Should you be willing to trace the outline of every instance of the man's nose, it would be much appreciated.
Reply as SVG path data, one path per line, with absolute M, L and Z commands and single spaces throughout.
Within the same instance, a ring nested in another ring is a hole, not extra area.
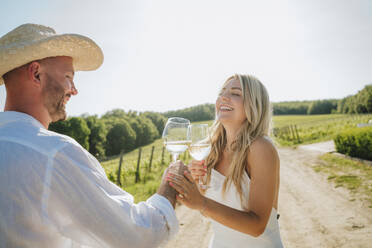
M 72 81 L 71 94 L 73 95 L 77 95 L 78 94 L 78 90 L 76 88 L 74 83 Z

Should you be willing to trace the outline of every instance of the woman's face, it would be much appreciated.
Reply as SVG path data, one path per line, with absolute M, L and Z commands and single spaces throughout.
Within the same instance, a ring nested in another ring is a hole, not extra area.
M 221 91 L 216 101 L 216 108 L 217 118 L 224 126 L 229 125 L 233 127 L 239 128 L 246 119 L 246 115 L 244 110 L 243 99 L 243 94 L 241 86 L 239 80 L 234 78 L 229 80 Z

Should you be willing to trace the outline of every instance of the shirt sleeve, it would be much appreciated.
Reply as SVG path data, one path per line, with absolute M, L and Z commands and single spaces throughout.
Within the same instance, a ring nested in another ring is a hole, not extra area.
M 172 238 L 178 232 L 178 222 L 173 208 L 167 199 L 157 194 L 149 198 L 146 202 L 134 203 L 133 196 L 123 190 L 108 180 L 103 169 L 95 158 L 82 148 L 75 145 L 68 145 L 55 154 L 51 160 L 49 190 L 47 200 L 44 206 L 46 210 L 45 219 L 53 224 L 61 235 L 73 243 L 94 247 L 156 247 Z

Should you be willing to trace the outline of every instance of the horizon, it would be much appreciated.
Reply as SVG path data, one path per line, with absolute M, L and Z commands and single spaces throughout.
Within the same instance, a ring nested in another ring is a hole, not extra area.
M 213 104 L 213 105 L 216 103 L 199 103 L 201 104 L 197 104 L 190 106 L 186 107 L 177 109 L 172 109 L 164 111 L 157 111 L 145 110 L 141 111 L 133 109 L 129 109 L 127 110 L 119 108 L 116 108 L 108 110 L 100 115 L 96 114 L 83 113 L 79 115 L 75 116 L 68 115 L 68 118 L 73 117 L 79 117 L 88 114 L 89 116 L 93 115 L 97 115 L 100 118 L 105 114 L 109 112 L 117 109 L 122 110 L 126 112 L 130 112 L 131 111 L 140 113 L 149 112 L 153 112 L 162 114 L 173 111 L 179 111 L 188 108 L 190 108 L 202 105 Z M 339 101 L 343 99 L 344 97 L 342 98 L 332 98 L 324 99 L 304 100 L 300 100 L 286 101 L 274 102 L 270 101 L 271 104 L 288 103 L 301 102 L 312 102 L 316 101 L 333 100 Z M 285 114 L 288 115 L 304 115 L 302 114 Z M 351 94 L 353 95 L 347 95 L 346 97 L 355 95 L 356 94 Z M 368 84 L 363 87 L 363 88 L 368 85 L 372 85 L 372 84 Z M 359 89 L 357 93 L 360 91 Z M 337 114 L 339 113 L 334 113 Z M 283 114 L 278 114 L 281 115 Z
M 315 0 L 310 2 L 302 0 L 261 0 L 199 1 L 193 0 L 185 2 L 139 0 L 134 2 L 129 0 L 119 1 L 108 0 L 104 3 L 94 0 L 88 4 L 78 1 L 51 2 L 46 0 L 38 0 L 31 2 L 24 0 L 14 1 L 6 0 L 0 12 L 4 18 L 0 29 L 0 37 L 23 23 L 35 23 L 53 27 L 58 34 L 75 33 L 90 37 L 102 48 L 105 57 L 103 65 L 96 71 L 76 73 L 75 81 L 79 94 L 71 99 L 65 109 L 72 116 L 86 114 L 99 116 L 113 109 L 161 112 L 173 111 L 206 103 L 214 103 L 224 80 L 234 73 L 251 74 L 257 77 L 267 88 L 272 102 L 305 101 L 328 99 L 340 99 L 357 93 L 372 82 L 372 50 L 370 45 L 372 41 L 372 2 L 367 0 L 350 1 L 346 0 Z M 5 107 L 5 87 L 0 85 L 0 112 Z

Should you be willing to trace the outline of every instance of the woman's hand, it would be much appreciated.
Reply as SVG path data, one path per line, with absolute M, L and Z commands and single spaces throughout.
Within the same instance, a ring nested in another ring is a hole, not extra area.
M 169 166 L 164 172 L 162 177 L 162 181 L 160 186 L 157 191 L 158 194 L 163 196 L 167 198 L 174 208 L 175 206 L 177 193 L 175 189 L 171 187 L 166 179 L 166 175 L 167 176 L 169 172 L 183 176 L 183 172 L 187 170 L 187 166 L 184 165 L 181 161 L 177 161 Z
M 188 207 L 192 209 L 201 210 L 203 210 L 205 203 L 205 198 L 199 191 L 194 179 L 188 171 L 184 171 L 184 176 L 177 175 L 172 173 L 168 173 L 167 178 L 167 179 L 170 183 L 169 184 L 179 193 L 176 198 L 180 202 Z
M 191 175 L 195 181 L 198 181 L 200 177 L 202 177 L 206 175 L 207 171 L 207 169 L 205 165 L 204 164 L 204 160 L 200 161 L 194 160 L 192 160 L 190 164 L 189 163 L 188 168 L 191 173 Z

